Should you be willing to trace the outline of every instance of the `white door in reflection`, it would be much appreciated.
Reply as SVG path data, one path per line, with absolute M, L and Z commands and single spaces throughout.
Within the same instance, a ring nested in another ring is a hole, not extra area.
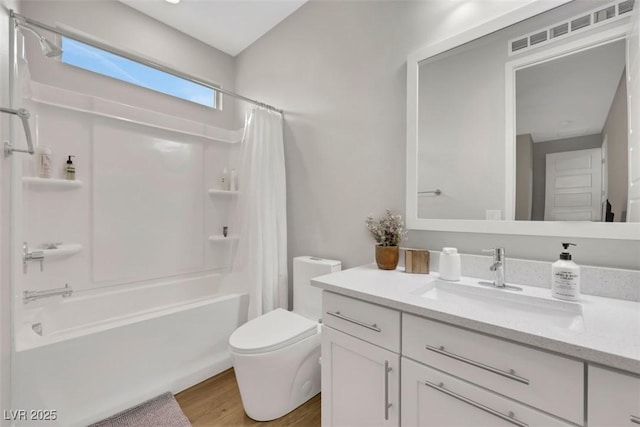
M 545 221 L 600 221 L 602 214 L 602 151 L 600 147 L 591 149 L 554 153 L 547 153 L 546 160 L 545 217 Z

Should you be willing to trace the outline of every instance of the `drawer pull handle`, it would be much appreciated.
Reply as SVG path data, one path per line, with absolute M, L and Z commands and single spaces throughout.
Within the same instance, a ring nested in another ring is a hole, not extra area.
M 636 424 L 640 424 L 640 417 L 634 415 L 630 415 L 630 420 L 631 422 Z
M 389 401 L 389 374 L 393 368 L 389 367 L 389 363 L 386 359 L 385 361 L 385 399 L 384 406 L 385 420 L 389 420 L 389 409 L 390 409 L 392 405 Z
M 375 324 L 370 325 L 349 317 L 342 315 L 339 311 L 335 312 L 333 312 L 327 311 L 327 314 L 338 318 L 355 324 L 377 332 L 381 332 L 382 330 Z
M 474 361 L 470 359 L 452 353 L 445 350 L 444 346 L 434 347 L 430 345 L 426 345 L 426 349 L 437 353 L 474 366 L 488 371 L 527 385 L 530 383 L 528 379 L 516 375 L 514 370 L 512 369 L 508 371 L 501 370 L 479 362 Z
M 425 380 L 425 385 L 470 405 L 495 416 L 519 427 L 528 427 L 528 424 L 519 420 L 515 417 L 513 412 L 509 412 L 509 414 L 504 414 L 468 398 L 446 389 L 443 383 L 436 384 Z

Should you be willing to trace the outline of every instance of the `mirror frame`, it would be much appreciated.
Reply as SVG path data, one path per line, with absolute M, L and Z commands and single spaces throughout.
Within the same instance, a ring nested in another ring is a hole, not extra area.
M 432 219 L 418 218 L 418 104 L 419 62 L 531 17 L 569 2 L 571 0 L 539 1 L 535 0 L 490 21 L 428 46 L 409 55 L 407 61 L 407 119 L 406 184 L 406 223 L 408 229 L 417 230 L 464 232 L 519 235 L 555 236 L 640 240 L 640 223 L 616 223 L 577 221 L 541 221 Z M 557 57 L 626 37 L 629 25 L 619 25 L 612 29 L 597 34 L 584 37 L 558 48 L 551 48 L 509 61 L 505 65 L 505 184 L 505 204 L 511 203 L 514 198 L 513 191 L 515 151 L 515 73 L 517 69 Z

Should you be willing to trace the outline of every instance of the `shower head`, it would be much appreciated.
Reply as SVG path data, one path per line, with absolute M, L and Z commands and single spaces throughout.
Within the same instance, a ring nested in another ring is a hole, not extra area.
M 21 29 L 24 29 L 29 31 L 38 37 L 41 49 L 44 55 L 48 57 L 56 57 L 61 55 L 63 51 L 60 47 L 53 43 L 37 31 L 29 24 L 21 20 L 16 19 L 16 26 Z
M 43 54 L 48 57 L 55 57 L 59 56 L 63 53 L 62 49 L 44 37 L 41 37 L 39 41 Z

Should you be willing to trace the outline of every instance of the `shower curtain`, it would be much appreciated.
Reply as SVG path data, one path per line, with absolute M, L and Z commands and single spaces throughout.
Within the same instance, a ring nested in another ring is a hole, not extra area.
M 248 320 L 279 307 L 288 308 L 286 193 L 283 135 L 283 119 L 281 114 L 261 108 L 254 108 L 246 122 L 242 143 L 238 206 L 236 225 L 240 237 L 233 266 L 234 275 L 248 285 L 250 298 L 248 313 Z

